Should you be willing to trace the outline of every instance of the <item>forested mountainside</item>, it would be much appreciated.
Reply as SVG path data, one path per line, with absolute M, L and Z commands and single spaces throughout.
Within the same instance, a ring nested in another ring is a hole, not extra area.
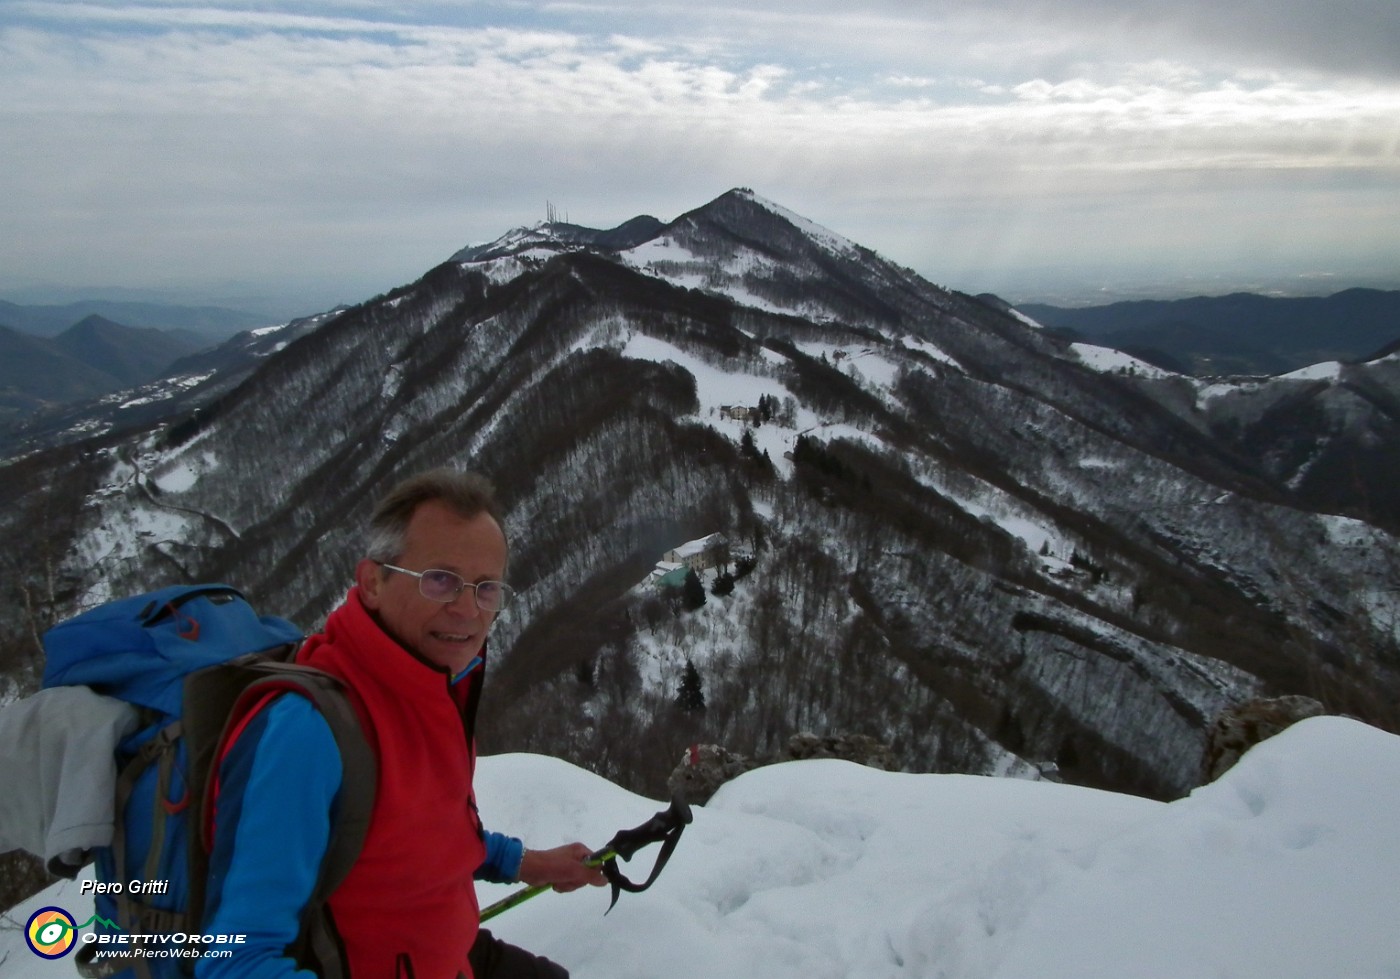
M 1304 693 L 1394 731 L 1400 682 L 1396 404 L 1400 367 L 1394 356 L 1294 380 L 1204 383 L 1053 336 L 1003 307 L 939 287 L 742 189 L 667 223 L 643 217 L 609 232 L 544 225 L 466 250 L 402 288 L 264 343 L 247 380 L 147 431 L 96 438 L 12 459 L 0 488 L 3 655 L 17 690 L 33 684 L 38 632 L 50 621 L 107 598 L 181 580 L 225 580 L 311 631 L 345 593 L 372 501 L 401 476 L 435 465 L 469 466 L 493 476 L 507 505 L 518 606 L 497 623 L 481 747 L 546 751 L 653 794 L 691 741 L 714 741 L 762 757 L 799 730 L 864 732 L 892 744 L 907 769 L 1032 775 L 1053 762 L 1067 780 L 1172 798 L 1196 784 L 1205 726 L 1222 706 L 1259 693 Z M 702 602 L 649 586 L 649 573 L 668 549 L 718 532 L 727 541 Z M 676 695 L 684 674 L 699 676 L 704 706 Z

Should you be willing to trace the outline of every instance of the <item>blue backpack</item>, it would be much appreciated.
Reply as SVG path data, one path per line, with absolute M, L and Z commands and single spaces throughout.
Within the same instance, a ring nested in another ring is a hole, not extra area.
M 289 690 L 308 697 L 326 718 L 340 750 L 345 773 L 327 854 L 298 939 L 288 952 L 301 963 L 333 976 L 338 970 L 338 952 L 322 907 L 357 858 L 368 826 L 376 782 L 377 765 L 341 683 L 327 673 L 292 662 L 303 635 L 286 619 L 258 615 L 238 591 L 222 584 L 173 587 L 108 603 L 55 626 L 42 637 L 46 656 L 43 687 L 81 685 L 139 708 L 141 727 L 118 747 L 113 844 L 94 853 L 98 882 L 123 885 L 120 893 L 97 893 L 96 913 L 127 935 L 198 935 L 201 929 L 208 864 L 207 814 L 212 811 L 216 763 L 225 738 L 272 697 Z M 78 957 L 78 970 L 86 976 L 177 974 L 166 962 L 181 962 L 189 973 L 194 959 L 143 957 L 93 959 L 98 943 L 86 943 Z M 133 880 L 161 893 L 131 893 Z

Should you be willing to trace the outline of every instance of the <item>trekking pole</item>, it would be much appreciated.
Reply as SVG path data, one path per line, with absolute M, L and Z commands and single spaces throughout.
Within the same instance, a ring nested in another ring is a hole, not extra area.
M 646 822 L 634 828 L 620 831 L 601 849 L 591 854 L 584 862 L 589 867 L 601 867 L 612 888 L 612 897 L 608 911 L 615 905 L 622 890 L 636 894 L 647 889 L 656 880 L 675 848 L 685 827 L 693 818 L 690 808 L 680 796 L 674 796 L 669 807 L 655 814 Z M 662 843 L 661 849 L 649 877 L 639 885 L 625 877 L 617 867 L 617 859 L 629 860 L 642 848 L 653 843 Z M 523 888 L 482 910 L 479 921 L 484 922 L 550 889 L 552 885 L 540 884 Z

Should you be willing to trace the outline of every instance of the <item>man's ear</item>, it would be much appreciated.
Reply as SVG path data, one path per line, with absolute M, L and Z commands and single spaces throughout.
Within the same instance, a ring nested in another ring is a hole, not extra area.
M 373 611 L 379 609 L 379 593 L 383 580 L 383 576 L 379 566 L 375 561 L 365 558 L 357 563 L 355 571 L 356 583 L 359 589 L 361 599 L 365 607 Z

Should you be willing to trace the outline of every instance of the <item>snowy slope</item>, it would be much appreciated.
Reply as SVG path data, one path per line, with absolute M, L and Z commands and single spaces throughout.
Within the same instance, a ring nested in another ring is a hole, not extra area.
M 1395 929 L 1395 881 L 1400 878 L 1400 739 L 1353 721 L 1328 716 L 1305 721 L 1257 748 L 1221 780 L 1173 804 L 1049 783 L 966 776 L 884 773 L 836 761 L 795 762 L 754 771 L 726 787 L 701 809 L 660 881 L 644 896 L 625 895 L 605 919 L 606 892 L 541 896 L 495 919 L 496 934 L 565 963 L 577 979 L 650 979 L 657 976 L 835 979 L 848 976 L 998 979 L 1230 977 L 1234 979 L 1335 979 L 1400 975 L 1400 930 Z M 599 843 L 662 807 L 562 762 L 537 755 L 508 755 L 482 759 L 478 790 L 489 822 L 543 847 L 578 838 Z M 0 931 L 0 973 L 15 979 L 47 979 L 70 967 L 30 956 L 17 929 Z M 86 917 L 69 884 L 59 886 L 10 911 L 6 922 L 22 925 L 34 908 L 53 903 Z M 643 851 L 630 875 L 645 875 L 651 851 Z M 486 886 L 484 905 L 513 890 Z

